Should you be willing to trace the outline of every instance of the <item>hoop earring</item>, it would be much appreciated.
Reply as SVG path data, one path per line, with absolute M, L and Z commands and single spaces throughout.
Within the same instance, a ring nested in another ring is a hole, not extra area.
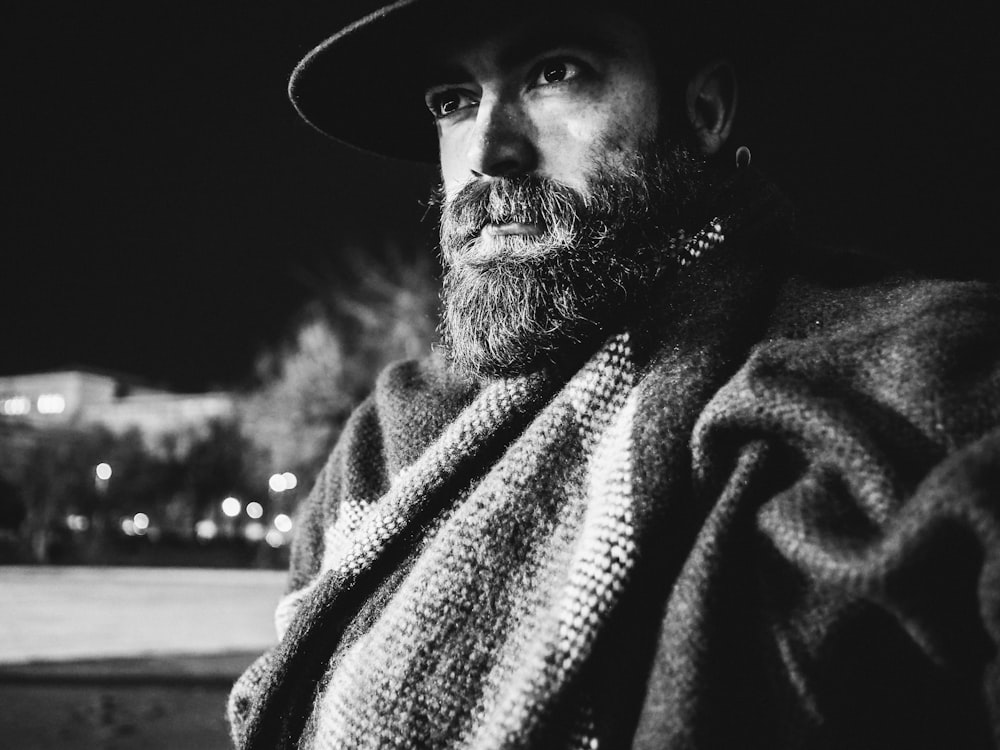
M 743 169 L 749 166 L 752 157 L 750 149 L 745 146 L 740 146 L 735 153 L 736 169 Z

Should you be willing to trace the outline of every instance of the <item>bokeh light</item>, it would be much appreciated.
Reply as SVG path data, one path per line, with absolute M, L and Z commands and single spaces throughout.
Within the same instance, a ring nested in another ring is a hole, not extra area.
M 283 513 L 277 515 L 274 519 L 273 523 L 275 528 L 280 532 L 285 533 L 291 531 L 293 523 L 290 517 Z
M 43 394 L 38 397 L 36 404 L 37 411 L 41 414 L 61 414 L 65 409 L 66 404 L 65 399 L 61 394 Z
M 150 520 L 147 514 L 138 511 L 133 517 L 134 528 L 138 531 L 144 531 L 149 528 Z
M 98 480 L 106 481 L 110 479 L 112 475 L 112 468 L 108 463 L 102 462 L 95 467 L 95 474 Z
M 0 404 L 0 410 L 3 414 L 11 416 L 19 416 L 29 414 L 31 402 L 27 397 L 20 396 L 4 399 Z
M 77 514 L 71 514 L 66 517 L 66 524 L 69 529 L 76 532 L 80 532 L 87 531 L 91 525 L 89 519 L 85 516 Z
M 221 504 L 222 512 L 229 517 L 235 517 L 239 515 L 242 508 L 242 503 L 236 498 L 231 496 L 224 499 Z
M 287 484 L 284 474 L 272 474 L 268 481 L 268 485 L 271 491 L 278 493 L 285 491 Z
M 199 539 L 208 540 L 215 538 L 218 533 L 218 526 L 212 519 L 204 519 L 196 523 L 195 528 L 195 532 Z
M 285 472 L 281 475 L 284 480 L 285 486 L 285 490 L 292 490 L 296 488 L 297 484 L 297 478 L 295 474 L 291 472 Z
M 263 508 L 261 504 L 255 501 L 249 502 L 246 507 L 246 512 L 249 517 L 253 519 L 260 519 L 263 515 Z
M 265 539 L 266 543 L 273 548 L 280 548 L 285 542 L 284 534 L 274 529 L 272 529 L 267 532 Z
M 257 542 L 265 538 L 266 534 L 266 530 L 263 524 L 256 521 L 252 521 L 246 525 L 243 532 L 246 539 L 253 542 Z

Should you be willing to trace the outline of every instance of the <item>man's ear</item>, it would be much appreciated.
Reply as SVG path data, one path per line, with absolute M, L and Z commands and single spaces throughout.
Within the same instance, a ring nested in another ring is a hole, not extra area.
M 689 82 L 686 94 L 687 114 L 694 133 L 703 153 L 707 155 L 713 155 L 719 152 L 726 142 L 730 133 L 737 103 L 737 82 L 733 66 L 727 60 L 718 60 L 710 63 L 702 67 Z

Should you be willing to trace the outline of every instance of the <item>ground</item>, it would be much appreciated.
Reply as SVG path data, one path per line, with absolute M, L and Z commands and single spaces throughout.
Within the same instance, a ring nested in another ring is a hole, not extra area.
M 223 714 L 229 684 L 254 656 L 274 643 L 272 612 L 284 584 L 284 574 L 270 571 L 0 567 L 0 707 L 0 744 L 22 750 L 117 750 L 127 748 L 221 750 L 229 746 Z

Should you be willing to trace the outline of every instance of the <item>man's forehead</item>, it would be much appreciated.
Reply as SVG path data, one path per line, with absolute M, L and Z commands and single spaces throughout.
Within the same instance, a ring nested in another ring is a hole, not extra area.
M 608 9 L 579 8 L 571 13 L 546 12 L 528 17 L 512 17 L 508 14 L 493 23 L 478 22 L 473 32 L 464 34 L 461 39 L 445 38 L 428 50 L 424 68 L 428 85 L 449 81 L 463 80 L 469 77 L 471 68 L 478 62 L 504 69 L 515 67 L 556 48 L 581 49 L 607 57 L 617 57 L 644 52 L 648 43 L 641 27 L 631 17 Z

